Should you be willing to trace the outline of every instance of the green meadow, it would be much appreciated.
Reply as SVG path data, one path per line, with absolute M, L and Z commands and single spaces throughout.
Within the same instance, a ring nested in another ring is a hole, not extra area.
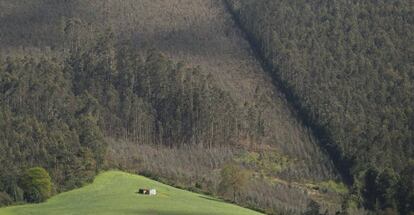
M 59 194 L 49 199 L 46 203 L 15 206 L 0 209 L 0 215 L 84 215 L 88 214 L 111 215 L 191 215 L 195 214 L 202 215 L 255 215 L 260 213 L 231 204 L 222 201 L 205 195 L 194 193 L 169 186 L 147 178 L 142 176 L 116 171 L 109 171 L 99 174 L 93 183 L 82 188 Z M 141 195 L 136 193 L 139 188 L 154 188 L 158 191 L 156 196 Z

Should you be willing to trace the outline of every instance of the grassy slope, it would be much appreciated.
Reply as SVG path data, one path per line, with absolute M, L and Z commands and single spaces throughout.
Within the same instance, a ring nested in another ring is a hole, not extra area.
M 222 215 L 230 214 L 247 215 L 259 214 L 259 213 L 217 200 L 210 197 L 182 190 L 154 181 L 144 177 L 117 171 L 111 171 L 100 174 L 96 179 L 94 183 L 83 188 L 60 194 L 52 198 L 43 204 L 18 206 L 0 209 L 0 215 L 18 215 L 22 214 L 26 215 L 69 214 L 98 214 L 102 215 L 117 214 L 174 215 L 203 214 L 215 215 L 213 214 Z M 159 195 L 151 196 L 137 195 L 135 192 L 140 187 L 148 187 L 157 189 Z

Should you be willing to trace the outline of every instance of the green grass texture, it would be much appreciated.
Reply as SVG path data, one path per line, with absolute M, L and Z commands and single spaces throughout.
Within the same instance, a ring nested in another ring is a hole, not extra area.
M 1 208 L 0 215 L 86 215 L 90 214 L 109 215 L 188 215 L 255 215 L 260 213 L 231 204 L 227 203 L 215 198 L 175 188 L 141 176 L 117 171 L 109 171 L 99 174 L 96 178 L 93 183 L 82 188 L 62 193 L 51 198 L 47 202 L 39 204 L 31 204 Z M 156 196 L 141 195 L 136 193 L 139 188 L 154 188 L 158 191 Z

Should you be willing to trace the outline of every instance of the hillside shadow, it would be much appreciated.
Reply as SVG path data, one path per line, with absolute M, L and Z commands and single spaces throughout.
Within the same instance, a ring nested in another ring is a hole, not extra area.
M 7 14 L 2 16 L 0 20 L 0 29 L 2 32 L 0 40 L 1 45 L 10 47 L 17 46 L 40 46 L 45 45 L 49 46 L 56 45 L 59 38 L 59 34 L 57 31 L 57 24 L 60 19 L 60 17 L 69 15 L 68 4 L 59 4 L 52 0 L 42 0 L 40 1 L 34 1 L 26 5 L 18 2 L 14 3 L 17 7 Z M 0 8 L 5 10 L 8 8 Z

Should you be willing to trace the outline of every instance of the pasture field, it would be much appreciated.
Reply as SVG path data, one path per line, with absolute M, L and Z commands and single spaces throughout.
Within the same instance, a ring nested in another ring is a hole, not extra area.
M 0 209 L 0 215 L 7 215 L 82 215 L 92 214 L 107 215 L 127 215 L 131 214 L 138 215 L 221 215 L 255 215 L 260 213 L 231 204 L 222 201 L 208 196 L 179 189 L 157 182 L 142 176 L 116 171 L 108 171 L 98 175 L 93 183 L 82 188 L 59 194 L 50 199 L 46 203 L 16 206 Z M 139 195 L 135 192 L 140 188 L 153 188 L 157 189 L 157 195 L 153 196 Z

